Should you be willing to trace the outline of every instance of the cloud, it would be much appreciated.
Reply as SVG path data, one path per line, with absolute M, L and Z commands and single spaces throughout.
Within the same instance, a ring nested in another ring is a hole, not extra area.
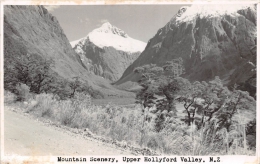
M 106 20 L 108 19 L 103 19 L 101 20 L 100 21 L 101 25 L 102 24 L 110 21 Z
M 78 17 L 80 23 L 82 24 L 86 24 L 86 25 L 90 23 L 92 21 L 88 18 L 82 18 Z
M 60 5 L 44 5 L 44 6 L 48 11 L 52 11 L 60 7 Z
M 101 19 L 101 21 L 100 19 L 96 25 L 98 27 L 107 22 L 110 22 L 106 19 Z

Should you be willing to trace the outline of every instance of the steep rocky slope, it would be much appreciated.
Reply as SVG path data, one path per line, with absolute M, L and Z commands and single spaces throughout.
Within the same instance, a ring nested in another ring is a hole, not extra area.
M 4 57 L 5 59 L 12 56 L 18 57 L 22 55 L 30 54 L 33 55 L 38 55 L 45 59 L 53 58 L 55 65 L 53 69 L 61 78 L 70 79 L 77 76 L 80 77 L 81 80 L 86 81 L 93 87 L 101 91 L 106 94 L 115 95 L 128 95 L 128 93 L 123 92 L 116 89 L 108 83 L 109 82 L 98 76 L 92 74 L 85 68 L 79 56 L 75 52 L 72 48 L 68 40 L 58 22 L 56 18 L 49 13 L 43 6 L 32 6 L 19 5 L 15 6 L 4 6 Z
M 153 63 L 160 65 L 169 60 L 180 57 L 184 60 L 184 64 L 186 72 L 184 76 L 192 81 L 199 80 L 199 81 L 212 79 L 215 76 L 219 76 L 223 79 L 225 84 L 230 85 L 236 83 L 247 88 L 251 88 L 250 91 L 255 92 L 256 82 L 255 84 L 256 74 L 256 6 L 252 5 L 217 5 L 194 5 L 190 7 L 182 7 L 179 11 L 163 28 L 159 29 L 155 36 L 151 39 L 150 39 L 146 48 L 134 63 L 128 67 L 121 78 L 116 84 L 126 87 L 125 84 L 132 81 L 135 82 L 139 77 L 133 73 L 134 68 L 146 64 Z
M 80 57 L 83 64 L 89 71 L 95 74 L 110 80 L 115 81 L 119 79 L 122 75 L 125 70 L 140 54 L 144 50 L 146 43 L 136 40 L 130 37 L 123 31 L 107 22 L 102 25 L 101 27 L 94 30 L 85 37 L 79 40 L 71 42 L 71 44 L 76 52 Z
M 4 6 L 4 26 L 5 56 L 10 55 L 17 55 L 12 53 L 13 49 L 18 51 L 16 44 L 18 44 L 22 47 L 24 47 L 25 53 L 34 54 L 39 55 L 45 58 L 53 58 L 55 61 L 55 70 L 60 75 L 67 78 L 74 76 L 78 74 L 83 74 L 82 75 L 86 72 L 80 63 L 79 57 L 71 48 L 70 44 L 58 22 L 55 17 L 48 13 L 47 9 L 41 6 Z M 68 67 L 72 65 L 74 66 L 72 68 Z

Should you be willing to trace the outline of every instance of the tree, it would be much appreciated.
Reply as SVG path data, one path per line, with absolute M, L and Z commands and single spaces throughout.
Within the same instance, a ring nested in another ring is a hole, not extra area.
M 163 96 L 166 103 L 163 103 L 166 105 L 162 108 L 168 111 L 166 112 L 171 112 L 171 110 L 176 117 L 176 112 L 175 101 L 174 101 L 178 93 L 181 89 L 183 87 L 186 85 L 187 81 L 186 79 L 178 77 L 176 77 L 172 79 L 168 77 L 164 78 L 163 77 L 161 78 L 160 79 L 158 83 L 159 85 L 158 90 L 160 91 L 156 94 Z M 159 108 L 160 110 L 160 107 Z
M 216 118 L 219 129 L 225 127 L 229 132 L 231 124 L 233 123 L 244 124 L 244 125 L 251 121 L 255 115 L 252 113 L 255 113 L 256 105 L 256 103 L 253 97 L 250 96 L 248 92 L 244 91 L 236 90 L 234 89 L 231 93 L 229 97 L 226 99 L 225 106 L 223 106 L 223 110 L 219 111 L 216 115 Z M 238 122 L 238 117 L 243 117 L 243 119 Z M 235 114 L 238 115 L 234 121 L 233 119 L 235 115 Z
M 141 91 L 137 93 L 136 97 L 137 103 L 142 104 L 144 108 L 148 107 L 152 107 L 155 103 L 154 100 L 156 99 L 155 94 L 157 92 L 156 81 L 160 75 L 163 69 L 162 68 L 157 66 L 154 64 L 149 64 L 151 65 L 146 65 L 142 67 L 138 67 L 133 71 L 136 73 L 141 74 L 141 77 L 139 81 L 138 82 L 141 87 L 142 85 L 142 87 Z
M 176 78 L 185 71 L 182 65 L 183 63 L 181 58 L 175 60 L 168 62 L 162 67 L 160 67 L 154 64 L 145 65 L 141 67 L 137 67 L 134 72 L 142 76 L 138 82 L 142 88 L 136 95 L 136 102 L 142 104 L 143 108 L 142 112 L 143 114 L 146 107 L 150 108 L 155 105 L 157 109 L 156 111 L 157 116 L 155 120 L 156 124 L 155 127 L 156 131 L 160 131 L 162 128 L 162 122 L 170 115 L 175 115 L 176 117 L 176 112 L 174 100 L 177 93 L 182 86 L 182 78 Z
M 183 65 L 183 61 L 181 57 L 180 58 L 174 59 L 171 61 L 167 61 L 165 65 L 164 64 L 163 68 L 166 76 L 173 78 L 171 77 L 178 77 L 183 74 L 185 73 L 185 69 Z
M 47 92 L 49 88 L 48 85 L 53 82 L 52 81 L 53 77 L 51 69 L 54 65 L 54 61 L 51 59 L 44 59 L 39 56 L 35 54 L 31 55 L 29 54 L 28 54 L 20 56 L 11 58 L 11 57 L 7 58 L 6 64 L 7 63 L 11 64 L 10 65 L 5 67 L 5 78 L 4 82 L 5 84 L 5 88 L 14 92 L 15 91 L 15 87 L 18 83 L 22 83 L 25 84 L 30 87 L 30 91 L 38 94 L 42 92 Z
M 94 98 L 103 98 L 104 96 L 100 91 L 96 90 L 91 86 L 89 85 L 87 81 L 80 81 L 80 77 L 73 77 L 74 81 L 72 81 L 68 82 L 70 92 L 69 96 L 70 98 L 74 97 L 75 93 L 77 92 L 87 94 Z
M 55 97 L 58 99 L 64 100 L 70 97 L 71 93 L 71 89 L 69 85 L 69 81 L 61 78 L 58 78 L 58 76 L 54 78 L 54 82 L 49 85 L 51 92 L 54 93 Z
M 168 112 L 173 110 L 174 112 L 174 95 L 178 91 L 180 87 L 179 83 L 180 79 L 176 79 L 176 76 L 177 77 L 184 73 L 183 63 L 182 58 L 178 58 L 168 62 L 162 67 L 157 66 L 154 64 L 145 65 L 141 67 L 137 67 L 134 71 L 136 73 L 141 74 L 141 77 L 139 81 L 138 80 L 139 85 L 143 87 L 139 93 L 137 93 L 136 100 L 137 98 L 137 103 L 141 103 L 144 107 L 150 107 L 156 104 L 158 104 L 159 109 L 160 108 L 166 108 Z M 158 100 L 158 96 L 162 96 L 164 97 Z
M 202 103 L 203 107 L 202 107 L 200 112 L 202 115 L 200 125 L 203 126 L 204 126 L 205 122 L 210 122 L 214 114 L 215 113 L 220 110 L 223 106 L 227 97 L 229 96 L 229 92 L 228 88 L 223 86 L 222 82 L 217 75 L 214 80 L 210 81 L 208 82 L 210 83 L 203 82 L 204 86 L 201 94 L 201 98 L 203 101 Z
M 250 96 L 248 92 L 244 91 L 236 90 L 235 86 L 232 92 L 226 87 L 222 83 L 219 77 L 215 77 L 215 79 L 208 82 L 208 83 L 204 82 L 198 83 L 200 82 L 195 82 L 191 85 L 185 85 L 191 87 L 187 87 L 181 93 L 178 99 L 180 102 L 184 102 L 184 107 L 187 112 L 189 122 L 192 122 L 194 119 L 194 117 L 190 117 L 191 114 L 195 114 L 195 111 L 200 117 L 201 122 L 197 125 L 203 126 L 207 123 L 212 125 L 212 120 L 216 125 L 218 130 L 224 128 L 228 131 L 230 130 L 230 126 L 238 120 L 238 111 L 249 115 L 243 118 L 249 120 L 250 120 L 255 110 L 255 102 L 254 98 Z M 194 99 L 200 100 L 199 102 Z M 236 116 L 236 119 L 232 119 Z M 248 120 L 245 124 L 249 122 Z
M 186 110 L 187 114 L 187 118 L 186 120 L 189 126 L 192 124 L 190 123 L 194 123 L 195 115 L 198 109 L 202 109 L 202 105 L 200 102 L 202 95 L 203 90 L 205 90 L 205 86 L 199 82 L 197 81 L 196 81 L 192 84 L 187 80 L 185 78 L 185 81 L 177 99 L 176 100 L 183 103 L 184 109 Z
M 17 101 L 25 101 L 25 100 L 29 99 L 30 95 L 29 91 L 29 87 L 27 85 L 23 84 L 19 83 L 21 84 L 17 84 L 16 89 Z
M 35 93 L 38 94 L 44 92 L 48 92 L 50 88 L 49 89 L 50 84 L 54 82 L 54 77 L 52 72 L 51 69 L 54 65 L 54 61 L 52 59 L 48 60 L 44 59 L 37 59 L 37 58 L 34 60 L 32 60 L 32 66 L 30 67 L 29 76 L 31 81 L 30 90 Z
M 4 85 L 5 89 L 14 93 L 18 92 L 16 86 L 21 83 L 27 85 L 32 93 L 40 94 L 44 92 L 47 93 L 53 93 L 59 96 L 59 99 L 65 99 L 74 96 L 76 91 L 81 92 L 85 92 L 89 94 L 95 98 L 102 98 L 104 97 L 101 92 L 95 90 L 89 85 L 85 82 L 81 82 L 78 77 L 73 78 L 73 81 L 69 81 L 61 77 L 56 73 L 52 69 L 55 63 L 52 59 L 45 59 L 40 56 L 36 54 L 30 54 L 23 52 L 25 53 L 19 55 L 13 56 L 9 56 L 5 58 L 4 73 Z
M 4 36 L 5 37 L 4 42 L 4 48 L 3 46 L 4 52 L 4 89 L 7 90 L 8 90 L 14 93 L 16 90 L 16 88 L 17 84 L 22 83 L 21 81 L 19 82 L 17 78 L 17 74 L 15 71 L 14 64 L 16 60 L 20 60 L 21 56 L 23 56 L 27 55 L 28 52 L 26 47 L 23 42 L 18 40 L 12 39 L 13 38 L 5 33 Z M 10 29 L 12 28 L 6 28 L 6 30 Z
M 226 100 L 230 93 L 227 87 L 224 87 L 219 77 L 215 77 L 215 79 L 207 83 L 203 81 L 204 82 L 200 82 L 196 81 L 192 84 L 187 81 L 184 83 L 182 88 L 177 99 L 178 101 L 183 103 L 184 108 L 187 114 L 187 118 L 186 121 L 188 125 L 191 125 L 191 123 L 194 123 L 195 117 L 197 115 L 196 119 L 198 120 L 195 123 L 200 126 L 198 127 L 204 126 L 206 122 L 210 122 L 216 112 L 217 112 L 225 106 Z
M 79 77 L 76 77 L 72 78 L 76 80 L 70 82 L 69 85 L 72 91 L 70 95 L 70 97 L 74 97 L 75 92 L 79 89 L 81 88 L 79 87 L 83 84 L 79 81 Z

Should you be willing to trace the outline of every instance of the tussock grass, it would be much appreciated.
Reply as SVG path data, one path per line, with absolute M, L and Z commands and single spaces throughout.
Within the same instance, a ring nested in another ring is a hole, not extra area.
M 147 117 L 151 121 L 144 121 L 144 116 L 141 112 L 141 107 L 137 105 L 133 108 L 120 107 L 112 104 L 107 104 L 105 107 L 93 105 L 89 95 L 87 95 L 76 93 L 74 98 L 67 100 L 58 100 L 51 94 L 39 94 L 29 100 L 26 108 L 28 112 L 38 117 L 44 117 L 66 126 L 74 128 L 83 129 L 93 135 L 101 136 L 107 139 L 115 140 L 126 145 L 153 150 L 161 154 L 176 155 L 254 155 L 255 151 L 249 149 L 247 145 L 246 138 L 244 133 L 245 127 L 241 126 L 234 126 L 230 132 L 228 132 L 224 129 L 216 131 L 216 128 L 214 123 L 199 129 L 194 125 L 188 126 L 182 122 L 173 118 L 166 121 L 163 130 L 157 132 L 154 130 L 155 118 L 153 113 L 148 113 Z M 10 101 L 16 99 L 9 92 L 5 92 L 5 101 Z
M 9 91 L 5 90 L 4 93 L 4 103 L 9 104 L 9 103 L 13 103 L 17 100 L 17 96 Z

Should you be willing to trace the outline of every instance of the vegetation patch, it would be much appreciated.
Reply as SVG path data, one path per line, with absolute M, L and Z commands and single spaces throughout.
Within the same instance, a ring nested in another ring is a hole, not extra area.
M 59 92 L 49 92 L 43 88 L 39 91 L 47 91 L 38 93 L 32 85 L 28 85 L 18 82 L 13 92 L 5 91 L 5 103 L 16 103 L 25 108 L 26 112 L 39 117 L 43 117 L 63 126 L 85 131 L 88 136 L 101 136 L 104 141 L 108 140 L 119 145 L 130 148 L 138 148 L 139 153 L 148 154 L 187 155 L 255 155 L 256 125 L 256 101 L 247 92 L 238 90 L 235 85 L 231 90 L 224 86 L 218 77 L 208 82 L 202 81 L 191 82 L 179 76 L 185 71 L 182 66 L 182 58 L 168 62 L 162 67 L 154 65 L 146 65 L 135 70 L 135 73 L 140 74 L 141 78 L 138 83 L 142 88 L 136 95 L 136 101 L 134 106 L 130 107 L 119 104 L 110 103 L 99 105 L 93 103 L 93 96 L 88 87 L 77 78 L 63 87 L 70 89 Z

